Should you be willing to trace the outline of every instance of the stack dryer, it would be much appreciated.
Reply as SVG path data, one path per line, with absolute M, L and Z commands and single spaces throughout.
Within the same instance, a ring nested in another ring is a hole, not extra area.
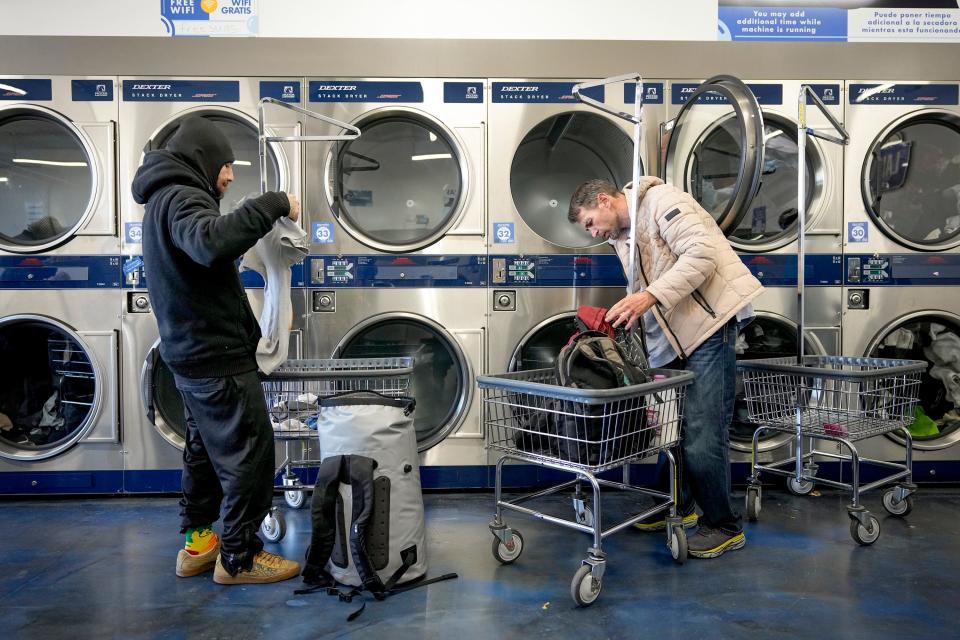
M 626 278 L 612 247 L 569 222 L 567 216 L 571 196 L 579 185 L 592 178 L 604 178 L 622 189 L 632 178 L 633 160 L 632 124 L 580 102 L 572 93 L 576 80 L 498 79 L 491 81 L 489 219 L 490 285 L 488 307 L 491 339 L 488 348 L 488 368 L 494 373 L 549 367 L 575 330 L 576 309 L 582 305 L 609 308 L 625 295 Z M 643 83 L 641 175 L 656 174 L 656 131 L 665 114 L 663 81 L 649 80 Z M 636 85 L 629 81 L 586 89 L 583 93 L 621 112 L 634 113 Z M 522 465 L 510 465 L 507 482 L 527 485 L 540 483 L 539 477 L 522 475 L 542 471 Z
M 845 298 L 843 354 L 854 356 L 876 356 L 927 360 L 928 366 L 921 380 L 920 409 L 911 428 L 918 480 L 956 481 L 960 447 L 960 236 L 960 97 L 957 83 L 849 81 L 848 88 L 847 123 L 851 137 L 845 179 Z M 903 461 L 905 438 L 893 434 L 864 443 L 869 456 Z
M 235 179 L 221 203 L 221 212 L 231 212 L 244 198 L 260 194 L 257 130 L 257 106 L 260 98 L 269 97 L 297 105 L 301 104 L 302 79 L 294 78 L 123 78 L 120 116 L 123 129 L 120 169 L 124 298 L 122 302 L 122 417 L 125 436 L 125 490 L 131 492 L 179 491 L 182 449 L 185 431 L 183 405 L 171 373 L 159 356 L 159 331 L 151 309 L 148 288 L 149 275 L 144 273 L 141 252 L 142 206 L 134 203 L 129 187 L 146 151 L 163 147 L 176 130 L 182 118 L 193 115 L 209 118 L 227 135 L 235 154 L 234 171 Z M 295 143 L 271 143 L 267 148 L 268 189 L 301 194 L 300 151 Z M 266 115 L 268 134 L 278 136 L 293 136 L 303 131 L 296 113 L 268 105 Z M 293 266 L 294 321 L 303 315 L 302 265 Z M 253 272 L 244 272 L 243 280 L 255 310 L 262 299 L 262 280 Z M 296 355 L 301 328 L 295 323 L 292 339 Z
M 674 81 L 669 84 L 670 121 L 664 128 L 661 151 L 662 178 L 692 194 L 716 220 L 745 264 L 767 289 L 753 303 L 757 317 L 740 332 L 737 346 L 738 360 L 795 355 L 800 311 L 797 307 L 797 232 L 799 160 L 797 115 L 800 86 L 809 83 L 835 119 L 843 121 L 842 82 L 750 81 L 745 84 L 753 96 L 731 96 L 705 89 L 699 81 Z M 805 285 L 807 332 L 804 352 L 811 354 L 838 354 L 840 348 L 842 263 L 840 246 L 843 190 L 843 148 L 808 136 L 806 155 Z M 748 461 L 755 427 L 748 421 L 740 376 L 730 440 L 734 463 Z M 767 457 L 791 440 L 788 435 L 768 432 L 762 436 L 758 448 Z M 749 152 L 749 136 L 758 124 L 751 112 L 758 107 L 762 123 L 762 153 Z M 817 108 L 807 108 L 808 125 L 823 131 L 830 127 L 828 120 Z
M 483 442 L 475 377 L 485 372 L 487 254 L 486 249 L 486 89 L 483 79 L 358 79 L 308 78 L 308 109 L 360 128 L 361 135 L 355 140 L 305 145 L 307 167 L 304 210 L 313 245 L 304 275 L 308 286 L 305 355 L 316 358 L 413 356 L 413 391 L 417 401 L 415 424 L 425 486 L 482 486 L 485 482 Z M 307 122 L 307 134 L 326 132 L 330 126 Z
M 42 77 L 0 76 L 0 360 L 6 363 L 0 381 L 0 493 L 66 493 L 119 492 L 122 487 L 122 463 L 117 398 L 120 278 L 116 199 L 116 77 Z

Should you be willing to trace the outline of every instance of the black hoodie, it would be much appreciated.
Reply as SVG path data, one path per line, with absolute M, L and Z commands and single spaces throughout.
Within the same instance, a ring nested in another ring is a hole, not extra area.
M 201 117 L 186 117 L 164 150 L 148 151 L 131 185 L 135 201 L 146 206 L 143 223 L 143 255 L 145 273 L 161 339 L 160 352 L 166 364 L 177 374 L 190 378 L 227 376 L 257 370 L 255 354 L 260 331 L 241 284 L 235 261 L 272 229 L 275 221 L 289 213 L 289 201 L 283 192 L 269 192 L 248 201 L 229 214 L 220 215 L 216 182 L 222 165 L 235 160 L 228 140 L 214 123 Z

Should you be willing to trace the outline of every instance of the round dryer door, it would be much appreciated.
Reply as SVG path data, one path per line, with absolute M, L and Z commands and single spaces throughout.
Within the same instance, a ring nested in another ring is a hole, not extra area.
M 578 111 L 555 115 L 539 123 L 525 135 L 515 152 L 510 171 L 510 187 L 514 203 L 521 218 L 539 236 L 556 245 L 568 248 L 583 248 L 603 244 L 580 227 L 566 222 L 566 214 L 574 191 L 585 181 L 601 177 L 622 189 L 632 178 L 633 146 L 631 137 L 618 125 L 608 118 L 592 113 Z
M 70 121 L 58 113 L 38 106 L 18 106 L 0 110 L 0 249 L 13 252 L 32 253 L 48 250 L 71 239 L 93 214 L 98 196 L 98 165 L 90 142 Z
M 797 325 L 784 317 L 768 313 L 758 312 L 755 318 L 739 332 L 736 347 L 736 360 L 752 360 L 766 358 L 795 357 L 797 353 Z M 737 373 L 736 392 L 733 418 L 729 433 L 731 448 L 738 451 L 750 452 L 752 448 L 752 439 L 758 426 L 749 421 L 742 373 Z M 769 451 L 784 445 L 791 440 L 791 435 L 766 431 L 760 437 L 758 443 L 758 451 Z M 808 336 L 805 340 L 805 354 L 822 355 L 825 351 L 820 344 L 815 342 Z
M 184 449 L 186 430 L 186 421 L 183 401 L 175 383 L 173 374 L 161 358 L 157 342 L 150 351 L 145 361 L 141 377 L 141 397 L 146 414 L 157 431 L 168 443 L 179 449 Z
M 366 118 L 355 124 L 361 131 L 359 138 L 337 144 L 327 161 L 328 196 L 333 212 L 346 230 L 361 242 L 379 250 L 394 252 L 414 251 L 430 245 L 440 239 L 456 221 L 466 199 L 469 173 L 462 152 L 452 133 L 437 121 L 417 111 L 391 109 Z
M 13 460 L 33 461 L 53 457 L 67 450 L 83 437 L 96 421 L 104 390 L 95 358 L 81 337 L 70 328 L 49 318 L 38 316 L 13 316 L 0 320 L 0 361 L 6 364 L 0 371 L 0 457 Z
M 220 203 L 221 213 L 227 213 L 233 211 L 246 199 L 260 195 L 259 148 L 257 124 L 242 113 L 225 110 L 193 110 L 189 115 L 195 116 L 199 115 L 215 123 L 229 140 L 235 159 L 233 166 L 234 179 Z M 284 190 L 288 182 L 283 163 L 278 156 L 280 152 L 278 146 L 267 145 L 267 190 Z M 164 148 L 170 139 L 176 132 L 184 115 L 173 120 L 160 129 L 148 143 L 145 150 Z
M 472 401 L 473 388 L 471 367 L 456 339 L 440 325 L 423 317 L 410 314 L 393 314 L 373 318 L 355 328 L 338 347 L 335 357 L 354 358 L 412 357 L 414 361 L 411 384 L 417 404 L 414 419 L 419 450 L 424 451 L 436 445 L 457 429 L 464 419 Z
M 882 331 L 875 339 L 868 350 L 868 357 L 906 359 L 926 361 L 928 366 L 921 376 L 918 405 L 914 413 L 914 420 L 908 428 L 912 436 L 914 449 L 925 450 L 945 449 L 960 441 L 960 315 L 929 311 L 915 313 L 899 320 Z M 905 439 L 893 431 L 888 437 L 905 446 Z
M 569 312 L 544 321 L 535 327 L 523 337 L 517 346 L 512 356 L 509 367 L 510 372 L 541 369 L 553 367 L 560 352 L 563 347 L 577 331 L 575 323 L 576 312 Z
M 960 117 L 952 114 L 925 111 L 902 119 L 882 133 L 875 142 L 864 162 L 862 180 L 863 198 L 867 210 L 882 232 L 894 241 L 908 248 L 929 251 L 943 250 L 960 245 Z
M 746 205 L 746 211 L 737 225 L 727 232 L 731 242 L 736 248 L 749 251 L 767 251 L 781 247 L 796 239 L 798 226 L 797 188 L 799 173 L 797 125 L 779 117 L 767 115 L 764 120 L 764 143 L 761 185 L 755 197 Z M 740 140 L 733 135 L 736 129 L 730 115 L 707 130 L 694 146 L 698 166 L 719 167 L 741 156 Z M 687 173 L 686 190 L 697 196 L 699 202 L 717 218 L 729 200 L 731 194 L 715 183 L 715 174 L 702 172 L 698 167 Z M 806 153 L 806 189 L 807 225 L 815 217 L 811 212 L 816 210 L 816 202 L 823 185 L 823 160 L 814 139 L 808 139 Z
M 771 207 L 784 207 L 783 211 L 774 210 L 764 214 L 763 222 L 758 214 L 756 225 L 748 213 L 760 187 L 763 158 L 765 128 L 761 112 L 753 93 L 739 80 L 730 76 L 716 76 L 699 85 L 689 96 L 676 117 L 666 125 L 661 143 L 665 143 L 663 177 L 666 182 L 684 187 L 717 221 L 720 228 L 728 235 L 735 234 L 744 223 L 752 230 L 755 225 L 760 237 L 781 225 L 780 215 L 785 214 L 782 224 L 789 226 L 789 200 L 782 200 L 778 190 Z M 796 218 L 796 182 L 794 182 L 793 219 Z M 705 120 L 714 123 L 704 132 L 702 124 Z M 726 105 L 727 109 L 720 115 L 717 110 L 718 105 Z M 782 145 L 771 136 L 770 144 Z M 771 134 L 780 129 L 770 127 Z

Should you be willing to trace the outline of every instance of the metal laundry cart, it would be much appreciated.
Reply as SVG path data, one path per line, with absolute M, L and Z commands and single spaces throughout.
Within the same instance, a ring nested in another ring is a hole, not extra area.
M 916 487 L 912 482 L 912 460 L 911 437 L 908 430 L 918 398 L 920 375 L 927 365 L 919 361 L 833 356 L 805 356 L 804 351 L 804 226 L 806 215 L 806 175 L 802 170 L 798 176 L 799 230 L 797 289 L 800 316 L 797 357 L 764 359 L 738 362 L 738 369 L 743 372 L 746 399 L 750 421 L 760 424 L 752 439 L 751 473 L 746 496 L 746 509 L 749 520 L 757 520 L 761 509 L 760 471 L 786 476 L 790 491 L 801 496 L 810 493 L 817 483 L 852 491 L 852 501 L 848 508 L 851 537 L 861 545 L 873 544 L 880 535 L 880 522 L 860 504 L 860 494 L 874 488 L 897 482 L 883 497 L 883 506 L 891 515 L 904 516 L 910 512 Z M 799 166 L 803 167 L 807 134 L 837 144 L 847 144 L 849 137 L 842 125 L 832 116 L 809 85 L 802 85 L 798 100 L 798 140 Z M 907 443 L 905 464 L 861 458 L 854 442 L 893 431 L 902 433 Z M 790 432 L 794 437 L 794 456 L 767 464 L 757 464 L 758 439 L 766 431 Z M 818 457 L 850 463 L 852 476 L 849 483 L 816 477 Z M 823 113 L 840 136 L 831 135 L 806 127 L 806 112 L 809 102 Z M 864 485 L 860 483 L 860 463 L 869 463 L 893 470 L 890 475 Z M 836 442 L 842 447 L 840 453 L 815 449 L 816 441 Z M 850 454 L 842 453 L 843 446 Z
M 289 360 L 271 374 L 262 377 L 263 391 L 273 427 L 275 441 L 284 448 L 283 460 L 276 469 L 275 476 L 281 476 L 283 493 L 287 505 L 296 509 L 306 505 L 306 492 L 312 491 L 314 485 L 303 481 L 295 470 L 315 468 L 321 461 L 311 456 L 312 444 L 317 444 L 316 420 L 319 416 L 319 400 L 337 394 L 352 391 L 373 391 L 391 397 L 411 395 L 410 380 L 413 369 L 413 359 L 408 357 L 385 358 Z M 283 538 L 285 531 L 285 521 L 281 511 L 273 506 L 261 525 L 261 532 L 266 539 L 275 542 Z
M 670 450 L 680 441 L 684 388 L 694 380 L 694 373 L 653 369 L 654 381 L 615 389 L 575 389 L 559 385 L 555 369 L 538 369 L 477 378 L 483 399 L 487 448 L 503 454 L 496 466 L 495 488 L 496 514 L 489 526 L 494 536 L 492 553 L 499 562 L 509 565 L 520 557 L 525 543 L 521 533 L 503 522 L 503 509 L 515 511 L 561 526 L 593 534 L 593 543 L 571 583 L 571 596 L 579 606 L 592 604 L 600 594 L 606 558 L 601 546 L 603 539 L 648 517 L 667 511 L 667 543 L 675 560 L 682 563 L 687 557 L 687 538 L 676 508 L 679 489 L 675 460 Z M 510 500 L 502 499 L 502 467 L 509 459 L 576 474 L 573 480 Z M 598 478 L 602 472 L 620 468 L 663 451 L 670 462 L 670 493 Z M 653 496 L 655 505 L 604 530 L 601 505 L 601 486 Z M 574 519 L 559 518 L 521 505 L 526 502 L 573 488 Z M 592 486 L 592 507 L 588 505 L 582 486 L 584 480 Z

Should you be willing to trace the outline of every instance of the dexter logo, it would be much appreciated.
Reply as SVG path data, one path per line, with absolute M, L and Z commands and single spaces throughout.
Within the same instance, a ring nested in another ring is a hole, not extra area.
M 169 90 L 173 87 L 169 84 L 133 84 L 133 90 Z
M 880 90 L 873 88 L 865 88 L 861 87 L 858 91 L 858 95 L 868 92 L 872 95 L 879 94 L 886 94 L 895 93 L 896 89 L 895 87 L 891 87 Z
M 540 88 L 537 86 L 504 86 L 500 91 L 507 92 L 537 92 Z
M 680 93 L 683 94 L 691 94 L 695 92 L 697 88 L 698 87 L 682 87 Z
M 338 85 L 333 84 L 329 85 L 320 85 L 318 88 L 319 91 L 355 91 L 358 87 L 355 85 Z

